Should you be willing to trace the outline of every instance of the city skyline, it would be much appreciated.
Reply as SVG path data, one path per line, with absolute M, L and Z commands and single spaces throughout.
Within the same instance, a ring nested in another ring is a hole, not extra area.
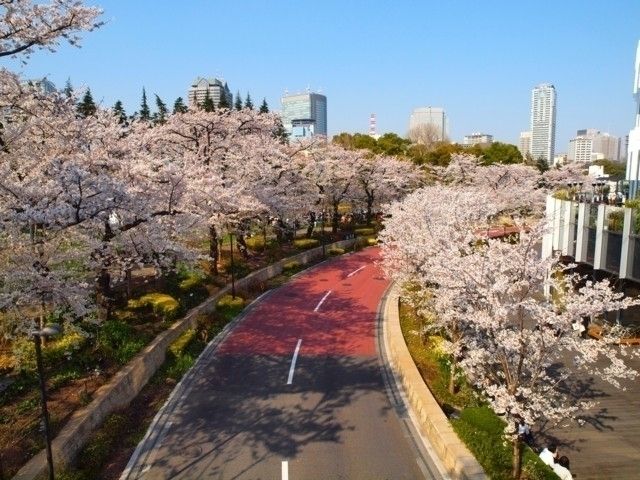
M 91 2 L 104 7 L 106 25 L 83 39 L 83 49 L 64 47 L 54 56 L 36 52 L 25 66 L 9 61 L 7 66 L 29 78 L 48 78 L 61 88 L 69 76 L 75 87 L 89 86 L 97 101 L 111 107 L 119 98 L 130 113 L 138 109 L 143 86 L 149 95 L 157 93 L 169 105 L 179 96 L 186 99 L 189 82 L 198 75 L 223 78 L 233 86 L 232 93 L 250 94 L 258 105 L 264 96 L 272 110 L 279 110 L 279 99 L 285 90 L 302 92 L 308 86 L 330 97 L 329 136 L 343 131 L 367 133 L 370 112 L 376 112 L 378 131 L 407 135 L 406 119 L 413 109 L 422 105 L 441 105 L 451 120 L 450 139 L 461 142 L 466 133 L 480 131 L 491 132 L 496 140 L 517 144 L 520 132 L 529 128 L 529 93 L 535 85 L 545 82 L 553 83 L 561 94 L 558 109 L 556 149 L 562 153 L 577 130 L 587 125 L 623 138 L 634 113 L 629 78 L 633 70 L 632 58 L 638 38 L 633 20 L 640 12 L 640 5 L 631 1 L 619 2 L 618 9 L 584 8 L 584 2 L 569 1 L 555 6 L 553 17 L 544 9 L 531 9 L 529 3 L 493 2 L 475 13 L 473 23 L 465 12 L 474 4 L 462 1 L 454 5 L 417 5 L 401 2 L 390 6 L 378 1 L 366 9 L 330 1 L 314 20 L 321 28 L 318 42 L 292 42 L 278 34 L 287 23 L 273 6 L 250 1 L 248 6 L 227 5 L 229 16 L 244 19 L 231 25 L 215 25 L 224 48 L 211 49 L 200 39 L 211 25 L 206 20 L 215 9 L 198 2 L 175 7 L 142 1 L 132 5 L 110 0 Z M 545 17 L 545 35 L 532 51 L 527 28 Z M 615 24 L 604 40 L 593 34 L 593 24 Z M 296 38 L 311 27 L 304 23 L 286 26 Z M 575 76 L 589 58 L 599 59 L 587 75 Z M 189 29 L 179 29 L 178 41 L 169 41 L 168 31 L 185 23 Z M 418 28 L 429 17 L 429 30 Z M 114 73 L 123 77 L 117 82 L 110 80 Z

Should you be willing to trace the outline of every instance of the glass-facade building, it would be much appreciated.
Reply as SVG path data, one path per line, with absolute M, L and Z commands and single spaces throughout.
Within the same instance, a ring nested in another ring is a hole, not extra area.
M 282 118 L 283 124 L 288 133 L 293 137 L 306 137 L 316 135 L 327 136 L 327 101 L 326 96 L 316 93 L 303 93 L 299 94 L 286 95 L 281 98 L 282 110 Z

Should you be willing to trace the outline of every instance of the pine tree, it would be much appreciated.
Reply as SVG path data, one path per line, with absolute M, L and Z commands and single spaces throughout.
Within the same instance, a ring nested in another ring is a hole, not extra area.
M 168 113 L 168 110 L 166 105 L 160 98 L 157 94 L 155 94 L 157 110 L 157 112 L 154 116 L 154 121 L 157 123 L 162 124 L 166 122 L 166 117 Z
M 218 108 L 223 108 L 228 109 L 232 107 L 229 103 L 227 96 L 227 91 L 223 89 L 220 93 L 220 100 L 218 104 Z
M 253 110 L 253 106 L 254 107 L 249 93 L 248 92 L 245 100 L 244 107 L 250 110 Z
M 140 110 L 139 115 L 140 120 L 144 121 L 148 121 L 151 119 L 151 115 L 147 100 L 145 89 L 143 87 L 142 93 L 142 97 L 141 106 Z
M 72 98 L 73 94 L 73 86 L 72 86 L 70 78 L 68 78 L 64 87 L 63 92 L 67 98 Z
M 125 110 L 124 110 L 122 102 L 118 99 L 114 105 L 113 110 L 114 115 L 118 118 L 118 123 L 120 124 L 124 124 L 127 122 L 127 118 Z
M 274 138 L 278 139 L 280 143 L 285 145 L 289 144 L 289 135 L 283 124 L 281 119 L 278 118 L 276 125 L 272 133 Z
M 261 106 L 259 110 L 260 113 L 269 113 L 269 108 L 265 98 L 263 98 L 263 101 Z
M 207 90 L 205 98 L 201 105 L 201 108 L 206 112 L 212 112 L 216 109 L 214 103 L 209 94 L 209 91 Z
M 78 115 L 84 118 L 95 114 L 97 109 L 96 105 L 92 97 L 90 89 L 87 89 L 81 101 L 77 107 L 77 111 Z
M 174 103 L 173 110 L 173 114 L 180 113 L 186 113 L 188 110 L 187 106 L 185 105 L 182 97 L 178 97 L 175 101 Z
M 238 91 L 236 95 L 235 104 L 234 106 L 236 110 L 240 111 L 243 108 L 241 95 L 239 91 Z

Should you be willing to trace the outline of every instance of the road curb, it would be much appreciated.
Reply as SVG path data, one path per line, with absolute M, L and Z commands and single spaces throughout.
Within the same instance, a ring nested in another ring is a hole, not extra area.
M 383 334 L 387 350 L 387 354 L 394 376 L 400 381 L 409 404 L 415 415 L 420 431 L 428 438 L 446 470 L 452 478 L 464 480 L 480 480 L 488 478 L 481 466 L 464 444 L 460 441 L 433 395 L 425 383 L 412 358 L 407 347 L 401 330 L 399 316 L 399 287 L 394 284 L 388 292 L 383 301 Z

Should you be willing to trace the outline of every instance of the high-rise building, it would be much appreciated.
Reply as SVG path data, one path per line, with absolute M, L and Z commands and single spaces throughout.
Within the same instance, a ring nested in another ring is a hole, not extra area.
M 602 133 L 596 129 L 582 129 L 577 131 L 576 137 L 570 140 L 568 152 L 568 161 L 573 162 L 587 162 L 597 160 L 606 159 L 616 161 L 618 160 L 619 144 L 619 138 L 607 133 Z
M 634 128 L 630 130 L 628 138 L 628 148 L 626 172 L 626 180 L 629 180 L 629 194 L 630 198 L 636 198 L 638 191 L 638 183 L 640 179 L 640 41 L 637 47 L 635 66 L 635 76 L 634 80 L 633 93 L 636 103 L 636 111 L 635 124 Z
M 445 141 L 448 137 L 448 119 L 443 108 L 437 107 L 420 107 L 414 109 L 410 117 L 409 126 L 409 134 L 410 138 L 413 131 L 423 125 L 433 125 L 438 141 Z
M 286 94 L 281 98 L 282 112 L 281 114 L 283 125 L 292 138 L 300 138 L 318 135 L 327 136 L 327 101 L 326 96 L 318 93 L 306 92 L 307 93 L 290 94 Z
M 193 106 L 202 105 L 208 93 L 216 108 L 219 107 L 221 100 L 224 96 L 229 106 L 233 105 L 233 96 L 226 82 L 216 78 L 209 78 L 209 79 L 198 77 L 193 81 L 188 93 L 189 106 Z
M 527 154 L 531 154 L 531 131 L 525 131 L 520 133 L 519 143 L 518 148 L 524 159 Z
M 554 160 L 555 140 L 556 104 L 556 92 L 553 84 L 541 84 L 532 89 L 531 104 L 531 155 L 536 160 L 542 158 L 550 164 Z

